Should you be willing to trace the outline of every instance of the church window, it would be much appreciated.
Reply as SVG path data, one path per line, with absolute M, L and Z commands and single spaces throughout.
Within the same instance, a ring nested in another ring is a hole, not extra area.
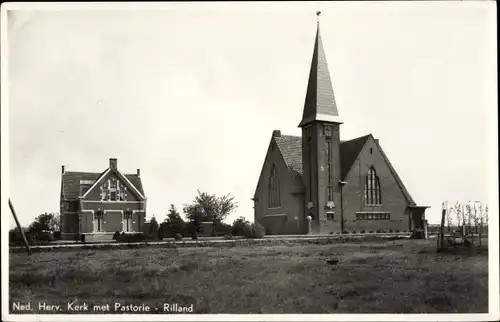
M 327 201 L 333 201 L 333 175 L 332 170 L 333 172 L 332 159 L 331 155 L 332 147 L 332 141 L 328 140 L 326 145 L 326 149 L 327 169 L 328 180 L 327 189 Z
M 378 177 L 374 168 L 372 167 L 369 171 L 365 183 L 365 205 L 382 205 L 381 196 L 380 182 Z
M 388 212 L 357 212 L 356 215 L 356 220 L 390 220 L 390 213 Z
M 269 179 L 269 208 L 278 208 L 281 206 L 280 197 L 280 192 L 279 177 L 275 165 L 273 165 Z
M 308 138 L 308 144 L 309 164 L 309 201 L 312 201 L 313 199 L 312 193 L 313 179 L 313 168 L 312 170 L 313 165 L 313 161 L 312 144 L 312 138 L 310 135 Z M 310 132 L 310 128 L 309 127 L 308 132 Z
M 370 148 L 370 154 L 374 153 L 373 152 L 373 148 Z

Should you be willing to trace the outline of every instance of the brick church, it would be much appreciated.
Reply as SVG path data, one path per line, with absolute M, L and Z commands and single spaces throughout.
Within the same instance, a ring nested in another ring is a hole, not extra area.
M 254 196 L 254 220 L 264 226 L 267 234 L 302 234 L 306 233 L 323 234 L 357 231 L 397 230 L 402 231 L 407 230 L 424 229 L 425 221 L 425 206 L 417 206 L 395 169 L 382 149 L 379 141 L 371 134 L 345 141 L 340 140 L 340 130 L 342 122 L 338 110 L 320 34 L 319 21 L 317 30 L 302 119 L 298 125 L 302 130 L 302 136 L 283 135 L 278 129 L 273 132 Z

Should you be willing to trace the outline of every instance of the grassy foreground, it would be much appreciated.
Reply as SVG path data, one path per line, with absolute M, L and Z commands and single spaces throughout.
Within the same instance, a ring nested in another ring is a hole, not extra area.
M 32 303 L 32 313 L 104 313 L 99 311 L 68 312 L 67 303 L 111 306 L 109 313 L 135 313 L 114 311 L 114 303 L 144 305 L 159 309 L 166 303 L 193 306 L 195 313 L 450 313 L 488 313 L 488 266 L 487 253 L 453 254 L 449 253 L 435 254 L 434 241 L 410 240 L 396 240 L 314 245 L 293 245 L 186 248 L 169 249 L 157 248 L 86 250 L 35 253 L 31 256 L 21 253 L 11 253 L 9 287 L 11 313 L 22 313 L 12 311 L 12 302 Z M 61 305 L 61 311 L 53 312 L 39 311 L 38 303 Z M 338 260 L 337 264 L 327 264 L 331 260 Z M 153 313 L 164 313 L 153 308 Z

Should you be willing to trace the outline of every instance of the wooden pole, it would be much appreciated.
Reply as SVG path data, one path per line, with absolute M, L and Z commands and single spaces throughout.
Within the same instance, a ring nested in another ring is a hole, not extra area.
M 444 228 L 446 212 L 446 209 L 443 202 L 442 209 L 442 215 L 440 229 L 440 234 L 438 240 L 438 251 L 440 251 L 444 246 Z
M 27 239 L 21 226 L 19 222 L 10 198 L 9 199 L 9 206 L 12 213 L 14 217 L 17 227 L 19 230 L 23 238 L 24 243 L 27 250 L 28 254 L 31 254 L 31 250 L 28 243 Z

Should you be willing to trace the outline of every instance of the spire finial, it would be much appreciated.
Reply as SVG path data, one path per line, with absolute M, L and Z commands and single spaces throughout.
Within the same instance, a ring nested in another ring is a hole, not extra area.
M 321 13 L 321 11 L 317 11 L 316 13 L 317 17 L 317 22 L 319 25 L 319 17 Z

